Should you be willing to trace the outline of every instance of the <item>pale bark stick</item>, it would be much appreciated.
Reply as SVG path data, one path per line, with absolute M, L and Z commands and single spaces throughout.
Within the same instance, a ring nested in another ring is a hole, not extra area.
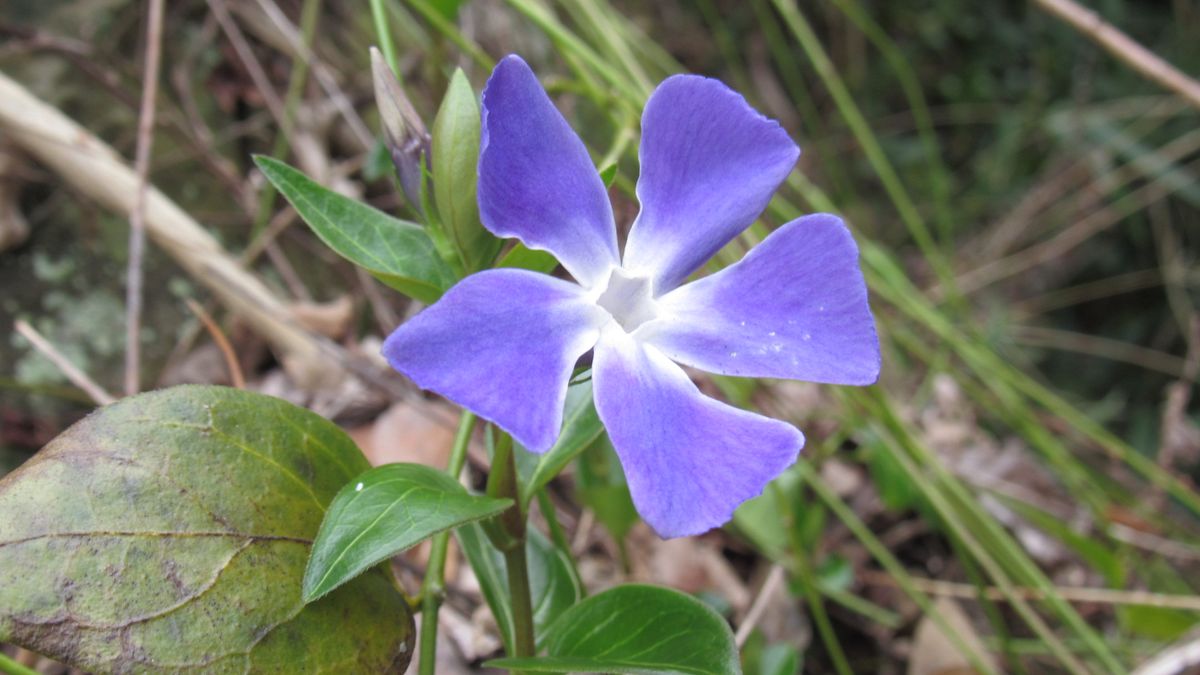
M 1195 107 L 1200 108 L 1200 83 L 1156 55 L 1101 18 L 1097 13 L 1078 4 L 1072 0 L 1036 0 L 1037 4 L 1047 11 L 1070 24 L 1086 36 L 1103 47 L 1114 56 L 1161 86 L 1180 95 Z
M 83 391 L 98 405 L 105 405 L 115 402 L 116 399 L 75 365 L 60 352 L 45 338 L 28 323 L 22 320 L 17 320 L 14 325 L 15 330 L 31 343 L 34 348 L 55 365 L 70 382 Z
M 163 0 L 149 0 L 142 92 L 139 114 L 135 163 L 137 182 L 134 205 L 130 217 L 126 298 L 126 358 L 124 376 L 125 395 L 132 395 L 140 391 L 140 335 L 143 298 L 146 194 L 157 97 L 164 7 Z
M 269 288 L 239 265 L 202 226 L 156 188 L 147 186 L 145 227 L 149 236 L 198 281 L 206 286 L 227 308 L 239 316 L 268 341 L 293 379 L 302 387 L 312 389 L 329 382 L 342 372 L 336 361 L 323 354 L 316 340 L 291 320 L 287 307 Z M 136 175 L 113 149 L 52 106 L 47 105 L 15 81 L 0 73 L 0 131 L 57 173 L 75 189 L 109 209 L 127 217 L 133 208 L 137 183 Z

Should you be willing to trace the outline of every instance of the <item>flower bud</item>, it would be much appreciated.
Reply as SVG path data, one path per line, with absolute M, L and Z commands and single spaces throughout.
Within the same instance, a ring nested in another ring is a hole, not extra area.
M 402 190 L 412 206 L 418 210 L 422 210 L 422 198 L 423 164 L 429 161 L 431 144 L 431 138 L 424 124 L 404 92 L 400 83 L 378 50 L 372 46 L 370 52 L 376 101 L 380 114 L 389 152 L 397 172 Z

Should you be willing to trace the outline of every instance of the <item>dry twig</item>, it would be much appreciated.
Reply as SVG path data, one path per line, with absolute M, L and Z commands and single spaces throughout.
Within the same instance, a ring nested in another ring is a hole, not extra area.
M 234 349 L 223 332 L 208 312 L 195 300 L 188 298 L 185 302 L 189 308 L 197 317 L 207 330 L 221 352 L 228 368 L 232 385 L 236 388 L 245 389 L 245 380 Z
M 774 564 L 764 582 L 747 613 L 745 618 L 739 626 L 734 639 L 740 650 L 743 646 L 765 611 L 768 603 L 778 590 L 785 578 L 785 570 L 780 564 Z
M 105 405 L 115 402 L 116 399 L 86 374 L 74 365 L 43 336 L 24 320 L 17 320 L 14 325 L 15 330 L 24 337 L 44 356 L 49 360 L 76 386 L 83 391 L 99 405 Z
M 1060 587 L 1055 587 L 1055 594 L 1070 602 L 1112 605 L 1128 605 L 1200 611 L 1200 596 L 1156 593 L 1145 591 L 1131 591 L 1102 588 Z M 921 591 L 932 595 L 974 600 L 980 599 L 980 591 L 976 586 L 969 584 L 910 577 L 911 585 Z M 889 574 L 865 569 L 861 578 L 868 584 L 898 588 L 899 584 Z M 1028 600 L 1042 600 L 1047 594 L 1036 588 L 1014 588 L 1015 596 Z M 1000 588 L 984 587 L 983 594 L 986 599 L 998 602 L 1008 601 Z
M 140 390 L 140 334 L 143 297 L 146 195 L 150 155 L 153 142 L 153 129 L 158 85 L 164 5 L 163 0 L 149 0 L 143 86 L 138 120 L 135 170 L 137 181 L 134 203 L 130 216 L 130 231 L 127 276 L 126 313 L 126 356 L 124 378 L 125 395 L 133 395 Z
M 296 382 L 305 388 L 316 388 L 339 374 L 338 361 L 321 355 L 323 349 L 314 338 L 292 322 L 282 301 L 259 280 L 240 266 L 201 225 L 155 188 L 148 186 L 146 200 L 146 234 L 199 282 L 207 286 L 227 307 L 247 320 L 250 325 L 270 343 Z M 57 110 L 36 98 L 19 84 L 0 73 L 0 129 L 31 154 L 60 174 L 67 183 L 107 208 L 126 215 L 132 210 L 137 177 L 113 149 Z
M 1118 59 L 1162 86 L 1178 94 L 1200 109 L 1200 83 L 1180 71 L 1104 20 L 1097 14 L 1071 0 L 1036 0 L 1038 5 L 1071 25 L 1089 38 L 1103 47 Z
M 287 129 L 285 107 L 271 83 L 270 79 L 254 53 L 244 35 L 230 14 L 224 0 L 208 0 L 209 7 L 232 45 L 272 116 L 281 129 Z

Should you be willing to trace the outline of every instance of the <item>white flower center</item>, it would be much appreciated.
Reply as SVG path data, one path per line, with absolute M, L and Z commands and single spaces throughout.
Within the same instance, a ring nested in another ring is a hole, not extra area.
M 627 333 L 631 333 L 643 324 L 657 317 L 657 308 L 652 295 L 651 282 L 649 278 L 632 275 L 619 266 L 612 271 L 605 290 L 597 297 L 596 304 L 608 312 L 613 318 Z

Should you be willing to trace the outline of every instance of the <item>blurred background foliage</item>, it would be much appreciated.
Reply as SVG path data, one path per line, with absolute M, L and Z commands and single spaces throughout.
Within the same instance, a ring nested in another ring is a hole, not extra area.
M 1194 389 L 1200 358 L 1197 256 L 1200 252 L 1199 112 L 1035 5 L 1015 2 L 821 0 L 659 0 L 407 0 L 382 2 L 403 85 L 428 124 L 456 65 L 480 88 L 495 58 L 517 51 L 531 63 L 603 167 L 618 164 L 613 193 L 622 228 L 636 215 L 638 111 L 655 82 L 676 71 L 720 77 L 785 126 L 804 150 L 799 166 L 761 221 L 719 256 L 717 266 L 734 261 L 772 227 L 807 211 L 843 213 L 858 237 L 886 352 L 883 382 L 867 390 L 717 379 L 704 383 L 731 400 L 788 418 L 810 433 L 806 458 L 711 540 L 748 589 L 759 588 L 775 566 L 787 573 L 792 623 L 762 626 L 746 639 L 748 672 L 914 672 L 931 634 L 944 636 L 978 672 L 1122 672 L 1188 635 L 1200 617 L 1195 585 L 1200 579 L 1200 433 Z M 290 301 L 316 304 L 352 295 L 352 311 L 337 339 L 358 349 L 413 309 L 327 251 L 266 191 L 249 155 L 271 153 L 388 211 L 411 217 L 392 182 L 373 100 L 367 47 L 379 41 L 367 2 L 179 0 L 169 3 L 151 181 L 236 251 L 266 251 L 247 265 Z M 0 326 L 27 318 L 100 383 L 119 388 L 126 220 L 98 209 L 0 136 Z M 7 0 L 0 8 L 0 68 L 131 158 L 135 139 L 144 7 L 128 0 Z M 0 344 L 0 472 L 12 468 L 89 407 L 15 332 Z M 147 260 L 146 385 L 219 378 L 220 364 L 198 357 L 198 328 L 182 299 L 207 297 L 169 258 L 152 249 Z M 1200 7 L 1190 2 L 1097 0 L 1090 8 L 1186 73 L 1200 73 Z M 640 539 L 620 501 L 621 478 L 600 446 L 559 486 L 560 510 L 576 526 L 588 511 L 612 530 L 616 547 L 586 549 L 636 570 Z M 242 360 L 264 390 L 276 369 L 262 343 L 235 322 L 226 322 Z M 372 419 L 381 405 L 323 411 L 350 425 Z M 709 593 L 737 622 L 749 608 Z M 1076 587 L 1115 591 L 1079 600 Z

